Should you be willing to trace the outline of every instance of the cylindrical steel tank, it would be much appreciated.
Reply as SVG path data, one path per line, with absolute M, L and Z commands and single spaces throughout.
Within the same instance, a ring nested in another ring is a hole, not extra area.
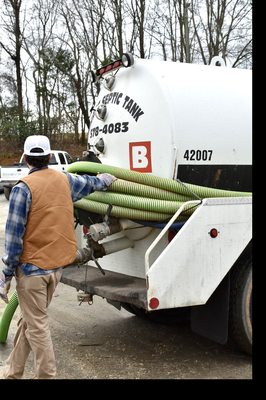
M 142 172 L 152 173 L 163 177 L 178 178 L 187 182 L 236 190 L 250 190 L 249 184 L 239 185 L 242 174 L 247 179 L 246 167 L 252 164 L 252 71 L 243 69 L 151 60 L 135 59 L 133 66 L 116 71 L 114 84 L 111 90 L 106 89 L 103 84 L 94 110 L 106 105 L 106 117 L 101 121 L 94 112 L 88 139 L 89 143 L 99 156 L 101 162 Z

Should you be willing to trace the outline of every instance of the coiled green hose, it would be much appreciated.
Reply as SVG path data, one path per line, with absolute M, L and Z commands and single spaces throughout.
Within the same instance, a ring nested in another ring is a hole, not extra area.
M 17 292 L 15 291 L 11 296 L 9 299 L 9 303 L 6 305 L 0 320 L 0 343 L 5 343 L 6 341 L 9 329 L 10 323 L 14 314 L 19 303 L 18 302 Z
M 169 214 L 168 215 L 169 218 L 176 212 L 183 202 L 181 201 L 175 201 L 159 200 L 151 198 L 143 198 L 139 196 L 124 195 L 119 193 L 95 192 L 89 196 L 83 198 L 85 199 L 108 204 L 114 204 L 118 206 L 125 207 L 130 209 L 145 210 L 157 213 Z M 163 218 L 165 219 L 168 217 L 164 215 Z
M 228 197 L 249 196 L 251 193 L 224 190 L 206 187 L 190 184 L 184 184 L 169 178 L 164 178 L 150 174 L 133 171 L 123 168 L 92 162 L 81 161 L 70 164 L 68 168 L 68 172 L 77 173 L 109 173 L 117 177 L 131 182 L 135 182 L 149 186 L 151 186 L 175 193 L 189 195 L 188 189 L 200 197 Z M 114 182 L 113 186 L 113 190 L 116 191 L 116 186 Z
M 124 207 L 121 207 L 114 205 L 111 211 L 111 216 L 119 218 L 125 218 L 133 220 L 142 220 L 159 221 L 163 221 L 168 219 L 172 216 L 161 213 L 157 213 L 149 211 L 145 211 L 133 209 L 129 209 Z M 80 208 L 87 211 L 103 215 L 106 215 L 108 208 L 108 204 L 101 203 L 84 198 L 74 203 L 75 207 Z
M 108 204 L 112 204 L 111 216 L 147 221 L 164 221 L 170 218 L 177 210 L 183 202 L 199 198 L 201 199 L 209 197 L 228 197 L 249 196 L 251 193 L 224 190 L 183 183 L 167 178 L 163 178 L 155 175 L 142 173 L 118 167 L 91 162 L 82 161 L 71 164 L 68 168 L 68 172 L 86 174 L 110 173 L 118 178 L 108 189 L 108 193 L 104 192 L 96 192 L 74 203 L 74 207 L 100 214 L 106 214 L 108 206 Z M 182 213 L 183 216 L 189 216 L 196 208 L 186 207 Z M 103 203 L 107 204 L 104 207 Z
M 187 195 L 178 194 L 173 192 L 168 191 L 155 187 L 145 185 L 130 181 L 130 185 L 127 180 L 119 179 L 113 183 L 111 187 L 108 188 L 108 192 L 115 192 L 124 194 L 129 195 L 140 196 L 144 197 L 157 199 L 161 200 L 178 201 L 187 201 L 191 193 L 188 192 Z

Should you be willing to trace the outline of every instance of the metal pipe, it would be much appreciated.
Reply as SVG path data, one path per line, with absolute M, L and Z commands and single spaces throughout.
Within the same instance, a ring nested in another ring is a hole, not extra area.
M 134 247 L 134 242 L 125 237 L 120 238 L 116 239 L 106 242 L 102 243 L 102 245 L 104 248 L 106 255 L 110 254 L 132 247 Z

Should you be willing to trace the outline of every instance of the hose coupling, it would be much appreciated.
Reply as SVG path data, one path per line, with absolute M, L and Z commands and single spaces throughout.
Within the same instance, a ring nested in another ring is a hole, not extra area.
M 92 250 L 89 248 L 80 248 L 82 249 L 77 249 L 75 262 L 78 263 L 85 263 L 92 259 Z
M 91 225 L 90 224 L 88 236 L 94 240 L 96 242 L 97 242 L 113 234 L 118 232 L 122 229 L 117 220 L 111 219 L 113 220 L 111 220 L 107 222 L 105 221 L 101 223 L 98 223 Z

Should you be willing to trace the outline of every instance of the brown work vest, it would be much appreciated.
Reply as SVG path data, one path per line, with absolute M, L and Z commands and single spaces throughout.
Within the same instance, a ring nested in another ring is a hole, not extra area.
M 73 205 L 68 178 L 64 173 L 47 168 L 33 172 L 20 180 L 28 186 L 31 192 L 32 198 L 32 202 L 28 217 L 25 233 L 23 239 L 23 251 L 20 257 L 20 263 L 29 263 L 46 270 L 57 268 L 67 265 L 73 262 L 76 257 L 77 243 L 74 228 L 74 222 Z

